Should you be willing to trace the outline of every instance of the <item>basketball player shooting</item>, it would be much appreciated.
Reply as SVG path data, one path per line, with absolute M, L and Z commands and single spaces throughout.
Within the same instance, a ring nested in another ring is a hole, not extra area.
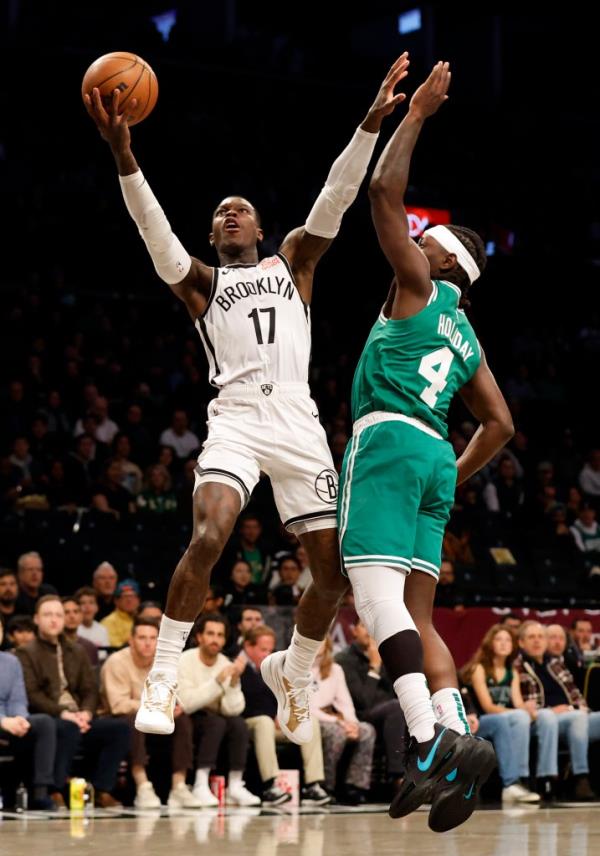
M 226 196 L 214 211 L 209 241 L 215 248 L 220 262 L 215 268 L 189 255 L 175 235 L 133 154 L 127 119 L 118 112 L 118 89 L 106 109 L 97 88 L 84 97 L 87 110 L 115 158 L 125 203 L 149 252 L 158 275 L 184 303 L 205 346 L 211 382 L 220 392 L 208 407 L 208 436 L 198 461 L 193 499 L 193 536 L 171 579 L 153 667 L 145 684 L 135 726 L 142 732 L 165 734 L 173 732 L 178 661 L 194 621 L 203 606 L 212 569 L 231 534 L 240 511 L 245 507 L 262 471 L 270 477 L 278 511 L 287 529 L 295 533 L 307 550 L 314 582 L 305 592 L 298 607 L 297 622 L 289 650 L 272 654 L 262 665 L 262 675 L 277 698 L 279 727 L 292 742 L 307 743 L 313 735 L 308 696 L 310 669 L 349 583 L 341 573 L 336 521 L 337 475 L 307 380 L 311 345 L 310 308 L 315 267 L 339 230 L 343 214 L 354 201 L 372 155 L 383 119 L 406 97 L 393 89 L 406 75 L 409 61 L 406 52 L 392 66 L 362 124 L 333 166 L 305 224 L 288 233 L 276 255 L 259 261 L 258 244 L 263 236 L 258 212 L 248 200 L 238 196 Z

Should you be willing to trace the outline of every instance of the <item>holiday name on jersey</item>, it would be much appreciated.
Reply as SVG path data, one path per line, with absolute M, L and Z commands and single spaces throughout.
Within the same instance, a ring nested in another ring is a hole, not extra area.
M 438 334 L 443 336 L 449 340 L 451 344 L 458 352 L 463 359 L 465 363 L 474 355 L 474 351 L 467 340 L 463 340 L 463 336 L 457 327 L 456 322 L 444 314 L 440 314 L 438 322 Z
M 240 281 L 222 288 L 222 293 L 215 297 L 215 302 L 227 313 L 236 301 L 240 301 L 252 295 L 258 295 L 265 294 L 278 295 L 291 301 L 293 297 L 295 289 L 290 278 L 276 276 L 259 277 L 254 281 Z

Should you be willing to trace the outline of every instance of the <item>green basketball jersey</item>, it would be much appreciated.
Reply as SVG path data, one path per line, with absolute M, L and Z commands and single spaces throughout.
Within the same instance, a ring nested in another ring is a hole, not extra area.
M 387 319 L 381 314 L 372 329 L 356 369 L 352 389 L 352 415 L 354 421 L 373 411 L 381 411 L 399 413 L 420 419 L 446 438 L 448 431 L 446 421 L 448 408 L 455 393 L 473 376 L 481 361 L 481 351 L 474 331 L 463 310 L 459 309 L 460 291 L 457 286 L 442 280 L 434 280 L 432 293 L 427 306 L 414 316 L 400 320 Z

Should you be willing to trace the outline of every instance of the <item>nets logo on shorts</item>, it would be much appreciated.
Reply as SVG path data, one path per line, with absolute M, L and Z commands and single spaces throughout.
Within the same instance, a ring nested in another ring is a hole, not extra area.
M 317 494 L 321 500 L 327 503 L 333 503 L 337 501 L 338 493 L 338 475 L 334 470 L 328 469 L 324 469 L 317 477 L 315 481 L 315 489 Z
M 261 389 L 264 395 L 268 396 L 272 393 L 273 389 L 273 384 L 261 384 Z

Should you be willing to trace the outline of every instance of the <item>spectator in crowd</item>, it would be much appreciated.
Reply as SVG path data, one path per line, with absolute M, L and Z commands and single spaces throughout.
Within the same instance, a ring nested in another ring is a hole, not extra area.
M 266 602 L 266 595 L 264 589 L 260 586 L 252 583 L 252 571 L 248 562 L 244 560 L 236 560 L 232 568 L 230 575 L 230 580 L 226 588 L 225 595 L 225 608 L 238 605 L 247 604 L 262 604 Z
M 537 771 L 538 789 L 544 799 L 552 799 L 555 793 L 558 774 L 558 741 L 561 736 L 568 744 L 572 770 L 575 780 L 574 797 L 580 801 L 596 799 L 589 782 L 588 747 L 590 738 L 595 740 L 600 738 L 600 723 L 598 715 L 590 714 L 584 699 L 575 684 L 574 678 L 559 659 L 553 658 L 548 652 L 546 629 L 536 621 L 525 621 L 519 630 L 519 644 L 522 651 L 513 663 L 519 675 L 521 691 L 525 707 L 535 720 L 533 728 L 538 741 Z
M 29 713 L 22 668 L 18 659 L 10 654 L 0 651 L 0 741 L 15 755 L 17 764 L 20 770 L 25 769 L 27 762 L 27 755 L 33 754 L 32 798 L 31 808 L 46 810 L 55 810 L 56 806 L 48 792 L 54 790 L 54 767 L 56 751 L 56 727 L 53 719 L 45 713 Z M 0 646 L 3 640 L 3 628 L 0 622 Z
M 267 546 L 262 539 L 263 525 L 257 516 L 250 514 L 246 514 L 241 519 L 239 525 L 238 541 L 235 552 L 236 558 L 247 562 L 251 569 L 251 583 L 261 586 L 268 585 L 270 579 L 272 559 Z
M 6 634 L 8 646 L 12 653 L 18 648 L 32 641 L 35 637 L 35 624 L 31 615 L 13 615 L 6 624 Z
M 593 646 L 592 639 L 593 633 L 592 624 L 589 619 L 578 618 L 573 620 L 571 624 L 570 637 L 565 640 L 565 648 L 561 652 L 567 668 L 573 676 L 579 690 L 583 693 L 588 665 L 597 658 L 598 652 Z M 558 639 L 555 639 L 555 647 L 558 648 Z M 556 657 L 555 651 L 551 651 Z
M 526 784 L 529 778 L 529 747 L 532 716 L 525 708 L 521 694 L 519 674 L 511 668 L 518 651 L 515 634 L 504 625 L 495 624 L 486 633 L 478 650 L 461 671 L 461 680 L 469 688 L 479 719 L 478 736 L 492 741 L 497 755 L 499 770 L 503 785 L 502 801 L 513 803 L 539 803 L 540 795 L 530 791 Z
M 513 631 L 518 634 L 522 621 L 516 613 L 508 612 L 501 621 L 501 625 Z
M 586 463 L 579 474 L 579 484 L 585 495 L 597 505 L 600 500 L 600 448 L 596 448 L 592 450 Z
M 578 517 L 570 528 L 571 533 L 577 547 L 583 556 L 588 578 L 600 577 L 600 524 L 596 521 L 596 509 L 588 504 L 584 504 L 579 512 Z
M 115 603 L 114 601 L 116 588 L 118 583 L 118 574 L 111 562 L 103 561 L 98 565 L 93 574 L 92 583 L 97 595 L 98 611 L 96 620 L 100 621 L 108 615 L 114 610 Z
M 65 471 L 66 481 L 72 493 L 74 502 L 79 506 L 88 506 L 91 498 L 92 487 L 99 475 L 99 466 L 95 456 L 96 448 L 95 440 L 90 434 L 84 433 L 76 438 L 74 451 L 67 456 L 65 463 Z
M 263 680 L 260 671 L 260 666 L 264 659 L 274 651 L 276 640 L 274 631 L 266 625 L 260 625 L 247 632 L 242 652 L 248 662 L 241 676 L 242 689 L 246 702 L 244 713 L 253 741 L 263 787 L 262 802 L 271 805 L 279 805 L 290 800 L 290 795 L 274 783 L 280 772 L 276 752 L 276 740 L 286 740 L 276 725 L 277 701 Z M 325 805 L 332 800 L 321 785 L 324 779 L 324 770 L 320 726 L 315 720 L 311 742 L 300 745 L 304 774 L 304 786 L 301 792 L 301 805 Z
M 375 641 L 370 635 L 362 622 L 358 620 L 350 629 L 355 640 L 335 657 L 336 662 L 342 667 L 358 720 L 373 723 L 384 744 L 388 775 L 394 787 L 399 785 L 404 775 L 404 739 L 406 731 L 405 721 L 391 682 L 387 676 Z
M 192 716 L 197 737 L 195 782 L 193 792 L 199 805 L 217 807 L 218 800 L 209 788 L 209 773 L 215 768 L 221 746 L 225 741 L 228 752 L 228 798 L 231 803 L 242 806 L 260 805 L 261 799 L 246 789 L 243 776 L 246 765 L 249 742 L 248 726 L 241 715 L 245 702 L 240 683 L 240 676 L 246 665 L 245 657 L 240 656 L 232 663 L 222 652 L 227 637 L 228 623 L 222 615 L 208 613 L 201 616 L 195 628 L 196 647 L 184 652 L 179 663 L 178 678 L 178 697 L 186 713 Z
M 82 748 L 85 756 L 92 752 L 97 758 L 91 780 L 95 790 L 96 805 L 100 807 L 121 806 L 109 792 L 115 787 L 118 769 L 128 750 L 129 732 L 126 723 L 110 718 L 95 718 L 98 692 L 92 668 L 82 647 L 69 641 L 64 637 L 64 610 L 58 595 L 46 595 L 37 602 L 34 618 L 38 631 L 38 638 L 17 650 L 16 654 L 22 664 L 30 710 L 34 713 L 45 713 L 54 718 L 57 730 L 57 748 L 54 772 L 54 788 L 62 795 L 74 755 Z M 64 807 L 64 799 L 55 796 L 57 804 Z
M 243 647 L 243 643 L 246 635 L 250 630 L 264 623 L 262 612 L 258 607 L 252 606 L 243 606 L 236 612 L 235 629 L 236 627 L 235 637 L 224 653 L 231 658 L 237 657 Z
M 56 590 L 53 586 L 43 582 L 44 574 L 42 558 L 39 553 L 33 551 L 22 554 L 17 561 L 17 575 L 19 592 L 15 606 L 15 611 L 20 614 L 33 614 L 38 597 L 48 594 L 56 594 Z
M 525 496 L 521 481 L 517 476 L 514 462 L 511 458 L 505 455 L 500 460 L 497 474 L 485 487 L 483 491 L 483 497 L 489 511 L 499 513 L 503 518 L 514 519 L 520 514 L 524 503 Z
M 64 611 L 64 637 L 74 644 L 80 644 L 86 653 L 90 662 L 93 667 L 97 667 L 99 662 L 97 646 L 90 641 L 79 635 L 78 630 L 82 623 L 82 611 L 77 600 L 74 596 L 65 596 L 61 598 Z
M 97 396 L 90 406 L 90 410 L 96 420 L 95 438 L 100 442 L 108 446 L 112 443 L 115 436 L 119 430 L 118 426 L 109 416 L 109 408 L 107 399 L 102 396 Z M 78 436 L 86 429 L 82 420 L 78 420 L 75 426 L 74 435 Z
M 131 460 L 131 442 L 129 437 L 125 432 L 120 432 L 115 435 L 112 444 L 112 451 L 113 459 L 118 461 L 121 465 L 121 484 L 132 496 L 137 497 L 141 490 L 143 478 L 141 469 L 135 462 Z
M 109 460 L 104 464 L 102 479 L 92 488 L 93 499 L 97 496 L 104 496 L 110 509 L 120 519 L 124 519 L 130 514 L 135 512 L 136 508 L 133 496 L 122 485 L 122 463 L 114 458 Z
M 583 657 L 578 657 L 576 649 L 573 644 L 569 645 L 569 638 L 565 629 L 561 624 L 553 624 L 546 627 L 547 646 L 548 654 L 553 658 L 561 660 L 574 679 L 578 689 L 583 693 L 586 668 Z
M 456 583 L 456 579 L 454 563 L 447 558 L 443 558 L 440 565 L 440 571 L 438 580 L 438 584 L 435 595 L 435 606 L 450 608 L 460 611 L 464 609 L 463 597 Z
M 91 587 L 82 587 L 75 592 L 74 597 L 80 608 L 82 620 L 78 627 L 77 632 L 78 637 L 84 639 L 101 648 L 109 647 L 109 638 L 107 629 L 100 624 L 96 619 L 99 610 L 97 593 L 95 589 Z
M 0 624 L 5 625 L 8 620 L 16 614 L 16 604 L 19 592 L 17 578 L 15 572 L 7 568 L 0 568 Z
M 269 602 L 274 605 L 285 606 L 293 606 L 297 605 L 303 592 L 299 585 L 301 570 L 299 563 L 294 557 L 290 556 L 285 558 L 281 561 L 277 572 L 279 576 L 279 583 L 269 591 Z
M 142 407 L 136 403 L 131 403 L 127 409 L 125 418 L 124 431 L 131 441 L 133 459 L 144 467 L 149 461 L 155 449 L 155 444 L 146 423 L 144 421 L 144 413 Z
M 160 464 L 153 464 L 148 469 L 145 476 L 143 490 L 137 498 L 137 508 L 149 514 L 156 515 L 172 514 L 177 511 L 177 500 L 172 488 L 172 482 L 170 474 L 166 467 Z
M 185 459 L 193 452 L 199 449 L 200 442 L 196 434 L 189 430 L 189 425 L 188 416 L 185 410 L 179 409 L 174 411 L 170 427 L 162 432 L 160 436 L 160 444 L 171 446 L 179 459 Z
M 138 618 L 151 619 L 159 623 L 163 613 L 162 605 L 157 601 L 148 600 L 141 603 L 138 609 L 136 617 Z
M 134 622 L 128 646 L 108 657 L 101 670 L 101 693 L 104 707 L 115 717 L 122 717 L 128 723 L 131 749 L 131 772 L 136 788 L 135 807 L 141 809 L 159 808 L 161 803 L 146 772 L 149 760 L 147 752 L 146 735 L 136 730 L 134 726 L 135 716 L 139 707 L 143 686 L 152 664 L 158 637 L 158 622 L 153 619 L 137 617 Z M 170 808 L 198 808 L 201 804 L 186 786 L 187 771 L 191 768 L 193 758 L 192 725 L 190 718 L 184 713 L 181 705 L 177 704 L 174 713 L 175 728 L 171 741 L 172 780 L 168 803 Z
M 322 737 L 325 771 L 325 785 L 331 794 L 336 790 L 337 766 L 346 745 L 350 743 L 353 749 L 352 756 L 345 775 L 345 787 L 339 791 L 339 802 L 356 805 L 365 802 L 370 788 L 376 732 L 372 724 L 358 720 L 341 665 L 334 662 L 331 639 L 326 636 L 312 671 L 315 691 L 310 699 L 314 715 L 319 720 Z
M 126 644 L 131 636 L 134 618 L 140 604 L 139 587 L 135 580 L 129 578 L 120 582 L 115 589 L 115 610 L 102 620 L 101 624 L 107 630 L 111 647 L 119 648 Z
M 47 420 L 48 431 L 60 438 L 61 444 L 64 443 L 66 438 L 71 435 L 71 424 L 67 413 L 63 406 L 60 391 L 53 389 L 48 392 L 45 404 L 40 411 Z
M 34 492 L 37 488 L 41 471 L 30 453 L 30 445 L 28 439 L 23 436 L 17 436 L 14 441 L 12 447 L 12 453 L 9 458 L 11 465 L 15 468 L 18 473 L 18 486 L 23 494 Z
M 221 587 L 215 584 L 211 584 L 208 588 L 206 597 L 202 612 L 221 613 L 224 607 L 225 597 L 224 593 Z

